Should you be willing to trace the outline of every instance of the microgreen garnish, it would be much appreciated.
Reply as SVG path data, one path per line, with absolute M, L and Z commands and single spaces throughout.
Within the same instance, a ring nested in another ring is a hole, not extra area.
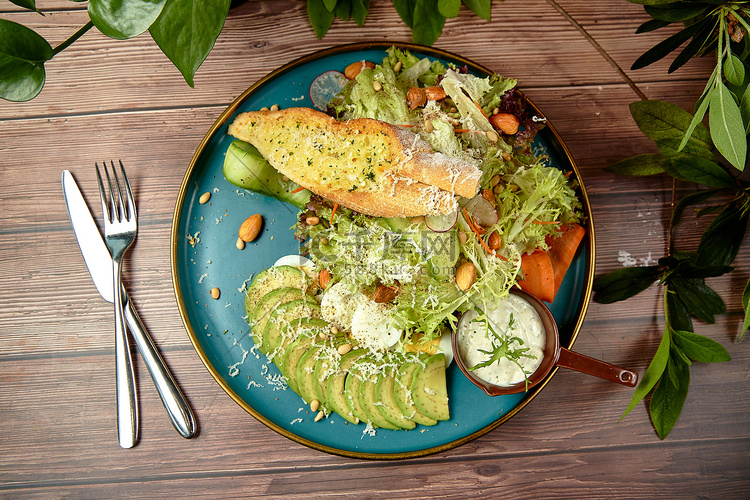
M 518 361 L 524 357 L 536 360 L 536 356 L 532 354 L 528 354 L 529 347 L 519 347 L 524 345 L 524 341 L 519 337 L 510 334 L 516 328 L 516 322 L 512 312 L 510 315 L 507 328 L 504 332 L 498 333 L 489 318 L 483 313 L 480 317 L 476 318 L 472 322 L 484 323 L 487 327 L 487 335 L 492 344 L 492 350 L 488 350 L 478 349 L 478 351 L 491 356 L 487 360 L 469 368 L 470 372 L 478 369 L 490 366 L 494 363 L 499 363 L 500 359 L 505 358 L 519 367 L 524 374 L 527 386 L 529 382 L 528 376 L 532 373 L 525 370 L 523 366 Z M 519 344 L 515 347 L 513 344 Z

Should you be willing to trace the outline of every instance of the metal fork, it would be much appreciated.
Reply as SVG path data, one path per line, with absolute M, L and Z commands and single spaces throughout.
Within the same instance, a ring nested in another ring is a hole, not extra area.
M 105 192 L 98 164 L 95 164 L 103 213 L 105 220 L 105 242 L 111 254 L 113 263 L 115 328 L 115 348 L 118 438 L 121 447 L 130 448 L 135 445 L 138 437 L 138 423 L 136 393 L 134 376 L 124 314 L 121 279 L 121 260 L 123 255 L 135 239 L 137 231 L 137 216 L 133 194 L 123 164 L 119 161 L 121 173 L 123 177 L 127 202 L 127 207 L 123 199 L 123 190 L 113 162 L 110 162 L 115 185 L 114 189 L 105 161 L 103 166 L 108 186 L 108 196 Z

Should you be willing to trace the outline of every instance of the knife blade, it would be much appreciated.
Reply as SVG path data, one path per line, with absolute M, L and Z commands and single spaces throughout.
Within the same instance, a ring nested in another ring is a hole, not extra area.
M 91 213 L 72 174 L 65 169 L 62 173 L 62 185 L 65 200 L 75 235 L 88 270 L 99 293 L 106 302 L 114 303 L 112 262 L 111 256 Z M 175 429 L 185 438 L 195 437 L 196 428 L 195 419 L 192 411 L 142 323 L 123 285 L 122 292 L 126 322 L 157 389 L 158 393 Z

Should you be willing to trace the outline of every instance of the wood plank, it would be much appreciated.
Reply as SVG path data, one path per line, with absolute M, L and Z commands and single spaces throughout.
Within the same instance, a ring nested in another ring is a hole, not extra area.
M 374 3 L 364 27 L 336 21 L 324 40 L 316 40 L 309 25 L 304 4 L 290 0 L 275 0 L 248 3 L 232 11 L 212 52 L 196 75 L 196 89 L 191 89 L 147 34 L 125 41 L 110 40 L 94 29 L 46 64 L 48 77 L 43 93 L 31 102 L 18 104 L 6 103 L 0 109 L 0 118 L 97 113 L 122 109 L 152 109 L 227 104 L 258 79 L 282 64 L 321 49 L 355 41 L 409 41 L 412 36 L 389 3 Z M 522 0 L 493 2 L 493 22 L 486 23 L 464 8 L 459 17 L 447 22 L 443 36 L 434 46 L 463 55 L 502 74 L 519 78 L 523 88 L 612 84 L 621 82 L 620 77 L 576 30 L 550 6 L 543 4 L 531 15 Z M 590 27 L 596 38 L 610 38 L 608 48 L 623 67 L 658 38 L 649 34 L 636 37 L 630 33 L 644 17 L 639 6 L 622 3 L 623 11 L 613 21 L 609 1 L 590 2 L 591 11 L 575 12 L 587 24 L 595 23 L 592 19 L 609 19 Z M 42 17 L 35 14 L 9 14 L 8 19 L 26 24 L 55 44 L 61 42 L 87 21 L 86 11 L 67 8 Z M 641 81 L 666 80 L 664 68 L 660 66 L 639 71 L 631 76 Z M 710 71 L 704 60 L 686 68 L 680 78 L 705 78 Z

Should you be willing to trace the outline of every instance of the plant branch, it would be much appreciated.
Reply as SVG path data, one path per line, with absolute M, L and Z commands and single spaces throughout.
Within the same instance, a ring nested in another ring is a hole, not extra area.
M 575 20 L 567 11 L 554 0 L 545 0 L 554 8 L 574 27 L 581 33 L 584 37 L 617 72 L 638 96 L 643 100 L 647 100 L 648 98 L 618 64 L 604 49 L 585 29 L 582 25 Z
M 57 46 L 53 50 L 53 57 L 63 50 L 65 49 L 77 40 L 90 29 L 94 26 L 93 21 L 89 20 L 89 22 L 82 27 L 70 37 L 66 40 Z

